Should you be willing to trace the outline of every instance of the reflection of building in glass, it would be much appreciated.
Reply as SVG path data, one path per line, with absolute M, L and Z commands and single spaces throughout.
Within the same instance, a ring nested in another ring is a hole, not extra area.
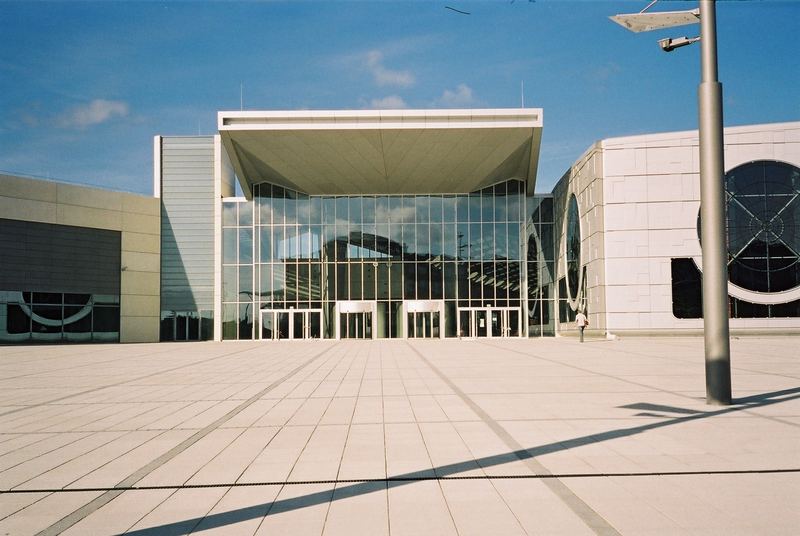
M 530 287 L 527 274 L 536 270 L 535 285 L 549 278 L 538 278 L 539 261 L 546 272 L 541 248 L 527 251 L 528 232 L 541 231 L 542 222 L 528 222 L 541 198 L 532 196 L 541 125 L 539 110 L 432 110 L 372 112 L 224 112 L 220 114 L 220 149 L 229 165 L 227 175 L 220 171 L 220 183 L 231 182 L 234 173 L 246 197 L 223 199 L 221 213 L 221 334 L 224 339 L 463 337 L 520 337 L 529 333 L 552 334 L 551 291 Z M 526 306 L 529 293 L 537 302 L 535 318 Z
M 512 180 L 501 182 L 471 194 L 310 196 L 265 182 L 254 185 L 253 201 L 234 199 L 223 202 L 223 335 L 232 338 L 254 338 L 253 324 L 262 326 L 261 338 L 279 337 L 282 333 L 271 326 L 282 318 L 289 318 L 294 310 L 320 310 L 321 336 L 331 338 L 343 333 L 341 312 L 337 313 L 337 302 L 375 302 L 374 316 L 365 319 L 365 327 L 379 339 L 412 336 L 471 336 L 473 331 L 494 327 L 497 336 L 519 336 L 523 327 L 521 290 L 524 284 L 521 271 L 526 197 L 524 181 Z M 419 308 L 421 302 L 430 302 L 426 311 L 409 311 L 407 304 Z M 274 311 L 286 311 L 276 321 Z
M 553 197 L 537 195 L 528 198 L 527 204 L 529 216 L 525 224 L 525 236 L 527 236 L 527 273 L 527 316 L 528 336 L 533 337 L 555 334 L 555 263 L 553 225 Z

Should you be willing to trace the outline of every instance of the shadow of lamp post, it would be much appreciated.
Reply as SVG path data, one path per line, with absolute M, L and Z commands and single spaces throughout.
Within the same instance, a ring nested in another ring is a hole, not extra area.
M 701 82 L 698 89 L 701 202 L 702 286 L 707 404 L 729 405 L 731 401 L 730 350 L 727 285 L 728 281 L 725 217 L 722 94 L 722 87 L 718 80 L 716 38 L 716 8 L 714 0 L 700 0 L 698 9 L 683 11 L 653 12 L 646 11 L 658 0 L 654 0 L 641 13 L 613 15 L 610 19 L 633 32 L 641 32 L 700 23 L 700 36 L 693 38 L 682 37 L 662 39 L 658 43 L 665 52 L 701 41 Z

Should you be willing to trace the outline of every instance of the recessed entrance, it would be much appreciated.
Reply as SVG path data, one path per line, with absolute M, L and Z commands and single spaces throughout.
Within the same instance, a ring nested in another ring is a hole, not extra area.
M 411 338 L 441 338 L 443 334 L 441 327 L 444 316 L 444 302 L 441 300 L 408 300 L 403 303 L 403 310 L 405 319 L 406 337 Z
M 309 339 L 321 338 L 322 332 L 322 311 L 318 309 L 301 310 L 292 309 L 288 310 L 261 310 L 261 340 Z
M 377 316 L 377 301 L 341 301 L 336 303 L 336 316 L 338 323 L 337 333 L 339 339 L 375 339 L 376 331 L 374 324 L 374 320 Z
M 459 309 L 459 334 L 464 337 L 520 337 L 520 314 L 518 308 L 488 308 L 465 308 Z
M 440 314 L 437 310 L 432 312 L 411 312 L 407 313 L 407 333 L 409 338 L 440 338 Z
M 213 318 L 212 311 L 178 311 L 172 312 L 167 316 L 162 316 L 161 323 L 161 341 L 191 341 L 208 340 L 212 338 L 213 326 Z
M 355 312 L 353 313 L 340 313 L 339 326 L 340 324 L 340 339 L 369 339 L 373 338 L 372 329 L 372 312 Z

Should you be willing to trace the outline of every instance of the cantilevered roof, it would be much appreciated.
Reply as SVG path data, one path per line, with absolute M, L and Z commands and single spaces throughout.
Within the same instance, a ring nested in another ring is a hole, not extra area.
M 310 194 L 458 193 L 474 191 L 502 180 L 514 178 L 527 180 L 529 193 L 534 191 L 542 128 L 542 109 L 480 109 L 471 110 L 244 111 L 218 112 L 218 125 L 222 141 L 245 193 L 249 198 L 252 184 L 267 181 Z

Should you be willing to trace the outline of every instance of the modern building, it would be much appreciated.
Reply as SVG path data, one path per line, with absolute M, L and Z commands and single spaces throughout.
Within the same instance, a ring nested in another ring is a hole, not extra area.
M 220 112 L 218 136 L 199 138 L 156 138 L 156 181 L 162 200 L 162 339 L 203 338 L 203 328 L 183 328 L 214 317 L 214 337 L 225 339 L 464 337 L 521 337 L 528 333 L 525 228 L 532 203 L 542 126 L 541 109 L 289 112 Z M 233 197 L 237 180 L 244 197 Z
M 596 143 L 581 156 L 553 189 L 558 233 L 556 275 L 560 300 L 558 331 L 568 330 L 576 309 L 586 307 L 592 328 L 605 333 L 697 333 L 702 330 L 701 273 L 699 146 L 697 130 L 607 139 Z M 731 127 L 724 130 L 729 272 L 730 324 L 731 332 L 800 332 L 800 122 L 778 124 Z
M 8 254 L 0 264 L 0 343 L 40 341 L 275 340 L 311 338 L 532 337 L 573 334 L 576 311 L 587 312 L 594 335 L 701 332 L 698 140 L 696 131 L 606 139 L 591 146 L 562 177 L 550 195 L 534 194 L 542 128 L 540 109 L 470 110 L 219 112 L 217 136 L 155 137 L 154 199 L 18 177 L 0 177 L 0 239 Z M 800 122 L 727 128 L 724 133 L 730 262 L 731 329 L 735 332 L 800 332 Z
M 145 342 L 158 340 L 159 320 L 159 253 L 160 249 L 159 202 L 156 198 L 30 178 L 0 175 L 0 331 L 0 344 L 50 342 Z

